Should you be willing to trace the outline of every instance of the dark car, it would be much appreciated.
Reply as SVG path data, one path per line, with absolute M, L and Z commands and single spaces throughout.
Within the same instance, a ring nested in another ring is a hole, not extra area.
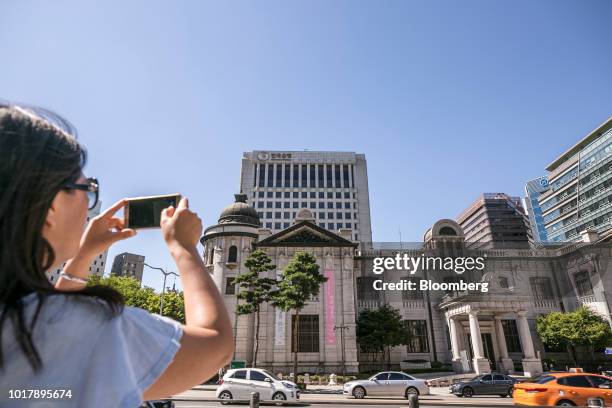
M 492 373 L 490 374 L 483 374 L 475 377 L 468 381 L 464 381 L 451 385 L 450 389 L 450 393 L 461 397 L 471 397 L 475 395 L 498 395 L 502 397 L 512 396 L 514 384 L 519 382 L 513 378 L 503 374 Z
M 170 400 L 152 400 L 150 401 L 146 401 L 138 408 L 174 408 L 175 406 L 174 402 Z

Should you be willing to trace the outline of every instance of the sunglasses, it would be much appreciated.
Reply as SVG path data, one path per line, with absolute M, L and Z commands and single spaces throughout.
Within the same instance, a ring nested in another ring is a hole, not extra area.
M 64 186 L 68 189 L 73 189 L 82 190 L 87 192 L 88 202 L 88 211 L 94 208 L 98 202 L 99 194 L 99 184 L 97 178 L 86 178 L 87 183 L 69 183 Z

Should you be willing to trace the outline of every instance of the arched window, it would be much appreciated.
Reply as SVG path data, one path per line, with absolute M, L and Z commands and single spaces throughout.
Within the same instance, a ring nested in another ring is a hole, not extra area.
M 228 254 L 228 263 L 236 263 L 237 261 L 237 247 L 234 245 L 233 245 L 229 247 Z
M 442 227 L 439 232 L 439 235 L 450 236 L 456 236 L 457 234 L 455 230 L 451 227 L 447 226 L 443 227 Z

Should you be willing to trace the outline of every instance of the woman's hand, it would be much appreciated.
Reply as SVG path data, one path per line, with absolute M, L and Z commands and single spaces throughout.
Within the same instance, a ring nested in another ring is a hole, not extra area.
M 177 249 L 182 249 L 193 250 L 199 241 L 203 229 L 201 220 L 196 213 L 192 212 L 189 208 L 187 198 L 183 197 L 179 203 L 176 209 L 172 206 L 167 208 L 162 211 L 160 224 L 164 239 L 170 250 Z
M 79 251 L 79 255 L 85 257 L 94 257 L 108 249 L 115 242 L 134 236 L 136 231 L 128 228 L 124 228 L 124 222 L 122 218 L 113 217 L 115 213 L 126 205 L 127 200 L 122 199 L 99 215 L 91 219 L 81 239 Z

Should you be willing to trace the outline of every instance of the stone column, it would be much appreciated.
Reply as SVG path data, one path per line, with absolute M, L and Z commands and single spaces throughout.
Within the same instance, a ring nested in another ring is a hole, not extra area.
M 533 376 L 543 372 L 541 361 L 535 355 L 533 343 L 526 315 L 527 311 L 519 311 L 517 314 L 517 324 L 522 347 L 524 356 L 522 362 L 524 372 L 526 376 Z
M 478 374 L 491 372 L 489 361 L 484 356 L 481 333 L 477 316 L 479 312 L 476 310 L 472 310 L 468 312 L 470 329 L 470 334 L 473 352 L 473 363 L 474 371 Z
M 505 338 L 505 334 L 503 329 L 502 320 L 501 316 L 495 316 L 495 328 L 498 345 L 500 356 L 501 369 L 504 373 L 508 373 L 514 370 L 514 363 L 509 357 Z

